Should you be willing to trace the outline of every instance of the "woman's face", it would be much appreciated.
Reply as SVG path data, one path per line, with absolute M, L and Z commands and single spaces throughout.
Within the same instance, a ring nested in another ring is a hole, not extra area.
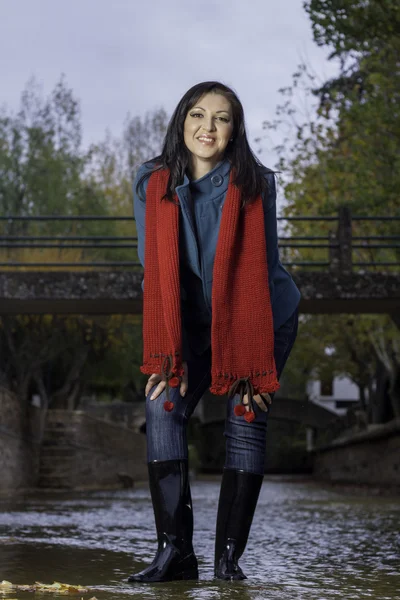
M 222 159 L 226 148 L 233 134 L 233 120 L 231 102 L 221 94 L 217 93 L 209 93 L 200 98 L 193 108 L 188 111 L 184 124 L 184 141 L 186 146 L 192 154 L 192 161 L 197 162 L 209 162 L 211 169 Z

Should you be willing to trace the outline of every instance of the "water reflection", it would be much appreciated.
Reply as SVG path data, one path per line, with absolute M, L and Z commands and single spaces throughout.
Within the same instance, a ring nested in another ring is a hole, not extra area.
M 44 494 L 0 501 L 0 578 L 22 583 L 57 580 L 88 586 L 99 600 L 113 600 L 133 597 L 160 600 L 197 599 L 292 600 L 358 599 L 364 598 L 400 600 L 400 566 L 399 543 L 400 505 L 397 498 L 372 497 L 364 493 L 325 489 L 312 483 L 269 480 L 264 483 L 252 530 L 251 539 L 242 562 L 249 579 L 244 582 L 215 582 L 212 577 L 212 564 L 215 520 L 219 486 L 216 482 L 198 482 L 193 487 L 195 522 L 194 545 L 199 558 L 200 582 L 176 582 L 146 586 L 125 583 L 127 576 L 135 570 L 141 569 L 153 556 L 155 547 L 153 518 L 147 489 L 68 495 Z M 19 599 L 33 596 L 18 594 Z

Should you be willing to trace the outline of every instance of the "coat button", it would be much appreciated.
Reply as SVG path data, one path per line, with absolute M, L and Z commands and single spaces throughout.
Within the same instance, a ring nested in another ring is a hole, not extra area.
M 213 185 L 217 187 L 221 186 L 223 182 L 223 178 L 221 175 L 217 174 L 216 174 L 211 177 L 211 181 Z

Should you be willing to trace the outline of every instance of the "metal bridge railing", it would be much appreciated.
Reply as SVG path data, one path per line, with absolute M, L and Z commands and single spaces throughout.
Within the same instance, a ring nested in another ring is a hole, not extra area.
M 137 255 L 137 241 L 133 216 L 99 216 L 95 215 L 73 216 L 45 216 L 0 216 L 0 268 L 6 269 L 47 268 L 141 268 Z M 278 217 L 280 257 L 284 265 L 291 269 L 310 267 L 345 273 L 364 268 L 398 270 L 400 266 L 400 243 L 399 226 L 400 216 L 352 216 L 348 207 L 341 207 L 336 216 L 310 216 Z M 315 235 L 307 235 L 311 226 L 318 222 Z M 363 234 L 359 228 L 362 223 L 367 224 L 367 231 Z

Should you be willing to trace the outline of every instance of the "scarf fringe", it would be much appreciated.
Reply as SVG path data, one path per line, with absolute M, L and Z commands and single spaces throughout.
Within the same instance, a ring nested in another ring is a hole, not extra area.
M 280 389 L 280 385 L 275 373 L 274 372 L 264 376 L 262 375 L 251 375 L 247 378 L 251 384 L 254 390 L 254 394 L 273 393 Z M 210 392 L 214 395 L 227 395 L 235 382 L 243 378 L 229 374 L 218 374 L 212 373 L 212 383 L 210 387 Z
M 140 366 L 140 370 L 143 374 L 150 375 L 157 373 L 161 373 L 162 366 L 164 355 L 157 360 L 149 361 L 144 362 L 142 366 Z M 183 366 L 181 362 L 175 361 L 175 363 L 171 368 L 169 373 L 169 377 L 183 377 L 184 371 Z

